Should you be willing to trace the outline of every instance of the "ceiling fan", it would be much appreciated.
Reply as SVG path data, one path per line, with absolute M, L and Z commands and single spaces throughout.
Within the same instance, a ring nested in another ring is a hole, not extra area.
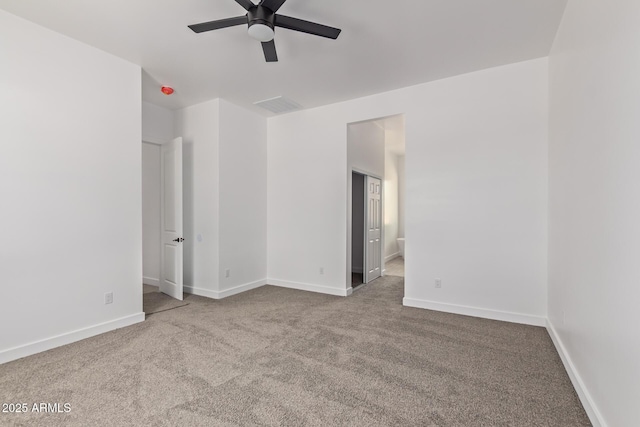
M 336 39 L 342 30 L 336 28 L 279 14 L 275 14 L 287 0 L 262 0 L 256 5 L 250 0 L 234 0 L 247 11 L 246 15 L 201 23 L 187 26 L 195 32 L 199 33 L 238 25 L 247 24 L 249 36 L 261 42 L 266 62 L 277 62 L 278 60 L 275 44 L 273 39 L 275 27 L 279 27 L 333 39 Z

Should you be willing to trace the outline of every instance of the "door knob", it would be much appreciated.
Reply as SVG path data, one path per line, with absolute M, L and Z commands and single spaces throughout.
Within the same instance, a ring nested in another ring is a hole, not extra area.
M 180 243 L 184 241 L 185 239 L 181 237 L 175 239 L 172 241 Z

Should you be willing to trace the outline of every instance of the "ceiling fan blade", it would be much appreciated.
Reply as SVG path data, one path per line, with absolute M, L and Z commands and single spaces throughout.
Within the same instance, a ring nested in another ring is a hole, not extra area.
M 278 14 L 275 17 L 275 26 L 301 32 L 333 39 L 337 39 L 341 31 L 340 29 L 335 28 L 316 23 Z
M 275 44 L 274 40 L 272 40 L 268 42 L 262 42 L 262 47 L 263 49 L 266 62 L 277 62 L 278 60 Z
M 274 12 L 278 12 L 276 11 L 284 4 L 286 0 L 261 0 L 260 5 L 265 7 L 269 9 Z
M 255 4 L 249 0 L 235 0 L 238 4 L 242 6 L 244 9 L 248 11 L 250 8 L 255 7 Z
M 241 16 L 213 21 L 190 25 L 188 27 L 195 32 L 199 33 L 219 29 L 240 25 L 248 23 L 246 15 Z

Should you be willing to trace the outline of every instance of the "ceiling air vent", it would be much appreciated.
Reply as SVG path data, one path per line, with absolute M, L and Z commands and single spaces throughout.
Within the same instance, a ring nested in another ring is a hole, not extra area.
M 291 100 L 285 98 L 281 96 L 253 103 L 255 105 L 277 114 L 298 110 L 302 108 L 302 106 Z

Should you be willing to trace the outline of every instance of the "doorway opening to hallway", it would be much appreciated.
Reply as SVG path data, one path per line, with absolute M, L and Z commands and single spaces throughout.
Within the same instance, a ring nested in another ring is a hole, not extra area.
M 348 226 L 347 261 L 348 269 L 347 286 L 354 290 L 383 276 L 397 276 L 404 277 L 404 204 L 405 194 L 404 165 L 405 145 L 404 116 L 399 115 L 389 117 L 348 124 L 348 209 L 347 222 Z

